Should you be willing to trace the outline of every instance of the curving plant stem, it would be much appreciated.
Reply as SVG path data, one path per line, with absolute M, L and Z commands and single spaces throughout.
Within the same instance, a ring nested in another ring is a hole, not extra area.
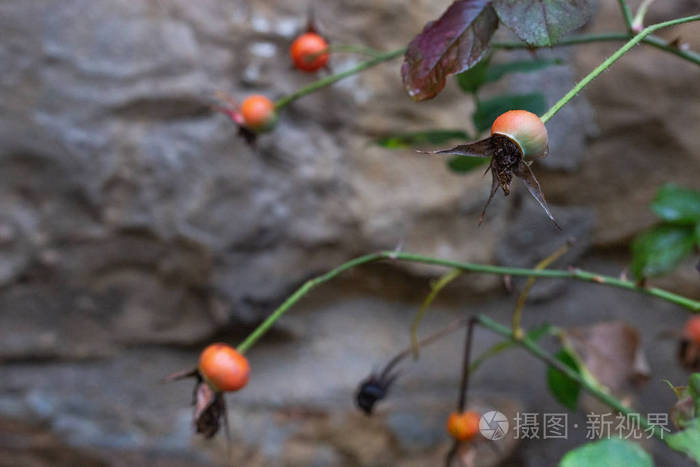
M 530 291 L 535 283 L 535 277 L 529 277 L 517 301 L 513 315 L 512 326 L 513 332 L 516 337 L 524 337 L 523 331 L 520 325 L 521 321 L 522 311 Z M 542 270 L 546 268 L 562 256 L 567 253 L 572 242 L 573 241 L 567 241 L 567 242 L 550 255 L 539 262 L 534 268 L 536 270 Z
M 632 14 L 628 4 L 626 0 L 617 0 L 624 19 L 627 28 L 630 32 L 632 29 L 633 20 L 632 18 Z
M 632 21 L 632 30 L 639 30 L 643 27 L 644 18 L 650 5 L 654 0 L 642 0 L 642 2 L 639 6 L 637 12 Z
M 676 25 L 700 20 L 700 15 L 694 15 L 664 22 L 649 26 L 636 35 L 580 81 L 563 97 L 549 109 L 546 113 L 541 116 L 542 121 L 546 123 L 550 119 L 563 107 L 594 79 L 598 76 L 648 35 L 660 29 Z
M 418 312 L 411 323 L 410 331 L 412 351 L 414 359 L 418 359 L 419 349 L 420 347 L 417 334 L 418 328 L 428 308 L 443 288 L 457 278 L 462 274 L 462 270 L 458 269 L 453 269 L 453 270 L 444 275 L 435 282 L 431 287 L 431 291 L 423 302 Z
M 700 53 L 688 50 L 684 50 L 678 47 L 671 45 L 665 40 L 653 35 L 649 35 L 643 39 L 642 42 L 672 54 L 689 61 L 700 66 Z
M 388 52 L 380 53 L 370 49 L 362 50 L 375 56 L 371 59 L 362 62 L 348 70 L 330 75 L 313 82 L 288 95 L 282 97 L 274 103 L 277 110 L 281 109 L 298 99 L 360 72 L 403 55 L 407 48 L 401 48 Z M 601 34 L 581 35 L 565 38 L 552 46 L 556 47 L 599 42 L 623 41 L 629 40 L 638 36 L 632 36 L 628 33 L 599 33 Z M 664 40 L 648 33 L 634 43 L 642 42 L 677 56 L 700 66 L 700 54 L 692 51 L 686 51 L 670 45 Z M 530 49 L 529 44 L 518 41 L 510 42 L 495 42 L 491 44 L 491 48 L 508 50 L 519 49 Z M 670 25 L 672 24 L 660 23 L 660 25 Z M 358 52 L 354 47 L 352 52 Z M 338 46 L 342 49 L 346 46 Z M 333 45 L 329 49 L 333 50 Z
M 383 251 L 362 256 L 351 260 L 335 268 L 328 272 L 306 282 L 290 296 L 261 323 L 237 348 L 240 353 L 244 353 L 254 345 L 275 323 L 280 317 L 304 296 L 315 287 L 332 279 L 343 272 L 360 265 L 385 260 L 392 260 L 437 265 L 469 272 L 489 274 L 572 279 L 620 288 L 650 295 L 682 306 L 693 312 L 700 312 L 700 302 L 662 289 L 641 287 L 633 282 L 609 276 L 600 275 L 578 269 L 562 270 L 554 270 L 544 269 L 540 270 L 468 263 L 408 253 L 391 251 Z
M 641 414 L 637 414 L 627 407 L 618 399 L 602 389 L 598 386 L 592 384 L 584 378 L 577 372 L 562 363 L 549 354 L 537 344 L 529 339 L 525 338 L 520 339 L 516 338 L 510 329 L 482 314 L 477 316 L 476 320 L 479 324 L 495 333 L 504 337 L 514 344 L 519 346 L 576 382 L 589 393 L 603 403 L 610 407 L 627 416 L 634 415 L 639 421 L 640 426 L 646 430 L 650 430 L 657 438 L 663 439 L 663 430 L 649 423 Z
M 379 54 L 375 57 L 369 60 L 362 62 L 355 66 L 345 71 L 330 75 L 313 82 L 306 86 L 301 88 L 293 93 L 283 97 L 276 101 L 275 106 L 278 110 L 288 105 L 292 102 L 302 97 L 312 93 L 320 89 L 331 85 L 345 78 L 356 74 L 364 70 L 393 59 L 404 54 L 406 48 L 399 49 Z
M 613 42 L 628 41 L 634 37 L 633 33 L 599 33 L 601 34 L 580 35 L 564 38 L 552 46 L 554 47 L 571 46 L 575 45 L 600 42 Z M 688 50 L 683 50 L 677 47 L 671 45 L 666 41 L 652 34 L 650 34 L 643 38 L 641 42 L 656 48 L 675 55 L 697 65 L 700 65 L 700 53 Z M 492 48 L 508 50 L 528 48 L 527 44 L 519 41 L 512 41 L 508 42 L 496 42 L 491 44 Z
M 369 47 L 352 45 L 353 44 L 333 44 L 328 46 L 326 50 L 310 55 L 311 56 L 321 55 L 325 53 L 348 53 L 353 54 L 364 55 L 375 58 L 384 55 L 385 52 L 375 49 Z

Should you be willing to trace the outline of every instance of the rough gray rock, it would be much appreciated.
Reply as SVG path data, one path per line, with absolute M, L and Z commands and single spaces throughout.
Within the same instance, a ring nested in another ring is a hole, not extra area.
M 51 2 L 7 2 L 0 6 L 8 37 L 0 47 L 12 71 L 0 82 L 0 205 L 6 206 L 1 227 L 0 284 L 9 284 L 24 275 L 35 276 L 39 268 L 79 286 L 95 302 L 105 293 L 113 293 L 112 322 L 124 324 L 128 339 L 189 342 L 205 337 L 227 320 L 250 321 L 259 319 L 282 295 L 304 279 L 360 252 L 399 245 L 426 253 L 449 254 L 464 260 L 489 261 L 491 249 L 485 246 L 499 222 L 496 208 L 493 227 L 478 229 L 471 215 L 486 196 L 487 184 L 474 176 L 466 180 L 449 174 L 440 162 L 405 152 L 393 153 L 368 146 L 367 138 L 353 130 L 352 122 L 377 99 L 393 99 L 402 94 L 393 64 L 391 85 L 374 90 L 358 77 L 292 105 L 273 135 L 263 137 L 255 151 L 236 138 L 233 124 L 210 108 L 214 90 L 228 91 L 237 99 L 253 91 L 279 95 L 309 81 L 309 76 L 289 71 L 285 55 L 289 38 L 303 25 L 304 11 L 234 2 L 209 1 L 195 7 L 185 2 L 104 2 L 69 0 L 54 14 L 42 14 Z M 191 336 L 151 328 L 178 326 L 169 319 L 173 314 L 193 317 L 183 328 L 192 329 Z M 341 68 L 357 59 L 340 56 L 333 66 Z M 407 37 L 414 26 L 409 20 L 404 26 Z M 475 288 L 493 287 L 493 283 L 478 283 Z M 145 284 L 141 292 L 132 285 Z
M 415 105 L 402 93 L 397 60 L 300 100 L 284 111 L 278 127 L 252 150 L 237 138 L 232 123 L 211 109 L 213 92 L 220 89 L 238 100 L 253 92 L 279 97 L 315 79 L 290 70 L 286 51 L 291 39 L 305 24 L 306 5 L 297 2 L 224 0 L 134 2 L 129 0 L 0 1 L 0 223 L 0 431 L 25 434 L 0 437 L 0 465 L 8 454 L 31 465 L 214 465 L 223 459 L 223 444 L 192 441 L 188 384 L 159 385 L 162 375 L 192 365 L 201 346 L 215 337 L 235 342 L 305 279 L 364 252 L 403 245 L 405 250 L 469 261 L 530 265 L 549 253 L 550 226 L 543 214 L 502 196 L 492 202 L 486 223 L 479 229 L 476 222 L 490 185 L 478 172 L 460 177 L 448 172 L 443 162 L 408 150 L 392 152 L 370 145 L 371 137 L 387 131 L 466 127 L 474 105 L 451 84 L 436 100 Z M 302 302 L 251 355 L 256 375 L 249 389 L 231 400 L 236 455 L 248 465 L 360 464 L 435 465 L 447 447 L 438 421 L 455 395 L 436 391 L 436 383 L 455 388 L 458 338 L 435 350 L 440 365 L 421 362 L 405 380 L 404 403 L 421 397 L 428 408 L 414 434 L 402 421 L 398 401 L 392 421 L 368 422 L 354 413 L 347 396 L 372 365 L 405 344 L 407 322 L 439 269 L 406 265 L 377 265 L 344 275 L 328 295 Z M 558 217 L 570 220 L 584 251 L 592 217 L 578 205 L 596 210 L 595 244 L 616 244 L 652 221 L 643 209 L 661 179 L 697 184 L 696 129 L 678 124 L 695 120 L 699 106 L 688 104 L 697 72 L 674 59 L 650 55 L 647 61 L 624 60 L 614 66 L 619 83 L 606 74 L 586 93 L 593 101 L 602 132 L 584 155 L 592 118 L 581 97 L 551 124 L 553 157 L 535 170 Z M 334 41 L 389 49 L 402 46 L 445 6 L 430 1 L 364 0 L 349 2 L 316 2 L 321 25 Z M 556 322 L 607 317 L 612 313 L 670 312 L 662 306 L 609 294 L 591 298 L 574 288 L 553 302 L 537 305 L 534 316 Z M 474 297 L 501 289 L 497 277 L 466 275 L 448 289 L 450 311 L 429 316 L 425 329 L 447 322 L 466 303 L 507 321 L 512 299 Z M 538 408 L 553 406 L 539 378 L 527 396 L 509 390 L 531 375 L 529 360 L 518 358 L 493 367 L 477 385 L 477 393 L 492 395 L 494 386 L 519 403 Z M 553 101 L 581 71 L 598 62 L 606 50 L 588 46 L 592 52 L 572 54 L 580 70 L 557 66 L 552 75 L 518 76 L 508 84 L 521 91 L 546 86 Z M 517 458 L 535 465 L 555 463 L 567 445 L 552 452 L 533 442 Z M 358 56 L 333 56 L 332 67 L 339 71 L 359 61 Z M 668 366 L 669 352 L 657 357 L 656 367 Z M 413 435 L 424 451 L 408 450 Z M 658 410 L 668 401 L 647 397 Z M 615 275 L 622 265 L 601 263 Z M 648 337 L 656 321 L 643 321 Z M 656 106 L 638 99 L 650 94 Z M 496 340 L 485 336 L 480 348 Z
M 553 254 L 560 248 L 567 244 L 567 252 L 553 263 L 549 268 L 564 269 L 575 265 L 589 248 L 591 243 L 590 239 L 594 223 L 594 212 L 587 208 L 567 207 L 566 209 L 552 208 L 552 212 L 562 230 L 556 229 L 541 207 L 529 194 L 520 191 L 520 200 L 522 204 L 515 217 L 509 223 L 496 251 L 496 256 L 500 264 L 528 268 L 535 267 L 539 262 Z M 537 281 L 527 297 L 532 300 L 543 300 L 563 291 L 569 281 Z M 514 278 L 513 282 L 520 291 L 525 284 L 528 278 Z

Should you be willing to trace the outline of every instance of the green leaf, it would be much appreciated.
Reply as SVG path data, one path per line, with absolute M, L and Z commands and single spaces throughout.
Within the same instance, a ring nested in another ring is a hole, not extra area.
M 457 82 L 460 88 L 465 92 L 475 94 L 480 87 L 487 82 L 487 73 L 489 69 L 490 56 L 488 56 L 466 71 L 456 75 Z
M 459 130 L 448 130 L 437 129 L 415 132 L 399 133 L 391 135 L 387 135 L 376 140 L 376 144 L 386 148 L 393 149 L 412 147 L 421 144 L 443 144 L 453 139 L 468 140 L 469 136 L 466 132 Z
M 696 414 L 700 414 L 700 373 L 694 373 L 689 377 L 688 391 L 694 403 Z
M 476 168 L 480 167 L 487 163 L 490 159 L 483 158 L 463 156 L 454 157 L 447 162 L 448 168 L 454 172 L 462 174 L 468 173 Z
M 531 329 L 526 335 L 525 338 L 534 342 L 538 341 L 542 337 L 551 333 L 553 329 L 553 326 L 547 323 L 543 324 Z
M 530 93 L 532 94 L 508 95 L 503 95 L 479 102 L 477 109 L 473 116 L 474 123 L 478 131 L 481 132 L 489 128 L 497 117 L 508 110 L 527 110 L 539 115 L 545 112 L 547 109 L 546 99 L 542 93 Z
M 695 239 L 696 245 L 699 249 L 700 247 L 700 222 L 698 222 L 695 227 Z
M 573 380 L 553 367 L 548 367 L 547 372 L 547 381 L 550 389 L 554 397 L 563 405 L 572 410 L 576 410 L 577 402 L 580 392 L 580 387 L 579 383 Z M 554 355 L 557 360 L 577 372 L 581 372 L 576 358 L 571 353 L 568 349 L 564 348 Z
M 558 65 L 563 63 L 563 60 L 559 59 L 532 59 L 530 60 L 520 60 L 494 64 L 489 67 L 486 73 L 485 80 L 487 82 L 493 82 L 501 79 L 505 74 L 516 73 L 533 72 L 554 65 Z
M 625 440 L 612 438 L 589 443 L 583 445 L 567 453 L 562 459 L 559 466 L 562 467 L 653 467 L 654 463 L 650 455 L 642 449 L 639 444 Z
M 520 39 L 533 46 L 553 46 L 560 38 L 585 24 L 592 14 L 591 0 L 493 0 L 492 4 L 501 22 L 515 33 Z
M 678 451 L 683 452 L 700 464 L 700 419 L 696 418 L 689 423 L 685 429 L 679 432 L 671 434 L 666 434 L 664 438 L 669 447 Z
M 639 280 L 646 277 L 661 275 L 672 271 L 682 259 L 691 252 L 695 241 L 694 227 L 661 224 L 642 234 L 635 239 L 632 246 L 633 259 L 632 268 L 634 276 Z
M 684 224 L 694 224 L 700 221 L 700 192 L 693 190 L 683 188 L 673 184 L 666 184 L 659 190 L 655 199 L 651 204 L 651 208 L 662 220 L 673 223 Z

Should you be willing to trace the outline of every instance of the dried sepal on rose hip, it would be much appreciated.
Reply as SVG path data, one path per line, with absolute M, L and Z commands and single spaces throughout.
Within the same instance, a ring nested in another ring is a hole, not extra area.
M 355 394 L 355 402 L 358 408 L 369 416 L 373 413 L 376 403 L 386 398 L 392 385 L 400 374 L 394 369 L 399 362 L 405 357 L 404 353 L 400 353 L 397 357 L 393 358 L 385 367 L 381 372 L 373 372 L 366 378 L 360 382 Z
M 250 368 L 246 358 L 232 347 L 222 343 L 208 345 L 200 355 L 199 363 L 197 368 L 174 373 L 166 377 L 164 381 L 173 381 L 191 377 L 196 379 L 194 390 L 193 399 L 194 412 L 193 421 L 196 433 L 200 434 L 207 438 L 213 437 L 220 429 L 222 422 L 226 428 L 228 438 L 228 425 L 224 392 L 241 390 L 248 382 L 250 375 Z
M 510 194 L 512 178 L 516 176 L 522 180 L 530 193 L 545 211 L 548 217 L 560 228 L 550 211 L 539 184 L 526 159 L 545 158 L 548 154 L 548 137 L 545 125 L 537 115 L 525 110 L 511 110 L 500 115 L 492 124 L 490 137 L 476 142 L 460 145 L 449 149 L 426 152 L 430 154 L 446 154 L 462 156 L 492 158 L 487 170 L 492 172 L 492 184 L 489 196 L 480 216 L 479 225 L 483 220 L 488 206 L 500 186 L 506 196 Z
M 458 441 L 467 441 L 473 439 L 479 431 L 479 424 L 481 416 L 478 412 L 470 411 L 466 411 L 462 412 L 452 412 L 449 416 L 446 423 L 446 428 L 451 437 Z
M 372 415 L 376 404 L 387 397 L 392 386 L 400 374 L 400 372 L 397 368 L 400 363 L 405 359 L 416 354 L 416 349 L 426 346 L 439 341 L 454 331 L 462 327 L 471 321 L 460 319 L 451 323 L 446 327 L 418 341 L 416 345 L 412 343 L 409 347 L 402 350 L 392 358 L 388 362 L 381 371 L 374 371 L 359 383 L 358 387 L 355 393 L 355 402 L 358 408 L 362 410 L 368 416 Z
M 316 32 L 306 32 L 295 39 L 290 48 L 290 55 L 293 63 L 296 68 L 302 71 L 309 72 L 314 72 L 326 66 L 329 58 L 327 41 Z
M 357 407 L 361 409 L 367 416 L 372 415 L 376 403 L 383 399 L 388 395 L 390 388 L 398 375 L 372 374 L 361 382 L 355 394 L 355 400 Z

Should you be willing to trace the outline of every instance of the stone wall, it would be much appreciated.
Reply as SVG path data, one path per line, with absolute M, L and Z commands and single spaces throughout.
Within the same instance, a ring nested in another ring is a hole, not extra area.
M 494 201 L 482 228 L 475 224 L 491 183 L 479 173 L 455 177 L 438 161 L 406 151 L 388 151 L 370 144 L 379 132 L 468 127 L 473 104 L 451 84 L 436 100 L 416 105 L 403 94 L 396 60 L 300 100 L 284 111 L 277 129 L 252 149 L 239 140 L 231 122 L 211 109 L 213 93 L 220 89 L 239 99 L 254 91 L 277 97 L 314 79 L 290 69 L 287 46 L 306 21 L 305 2 L 222 0 L 31 0 L 7 0 L 0 4 L 0 278 L 0 464 L 14 456 L 29 465 L 213 465 L 226 457 L 222 442 L 204 443 L 191 437 L 188 384 L 159 385 L 164 374 L 191 365 L 201 347 L 215 338 L 236 342 L 302 281 L 361 253 L 402 245 L 405 250 L 462 260 L 530 266 L 570 235 L 579 238 L 567 260 L 617 275 L 628 259 L 626 246 L 631 237 L 655 221 L 647 206 L 657 188 L 667 180 L 699 189 L 700 68 L 654 49 L 638 47 L 602 76 L 551 123 L 552 155 L 536 172 L 566 232 L 554 233 L 547 220 L 520 192 Z M 249 389 L 231 398 L 235 465 L 428 465 L 441 457 L 448 443 L 441 427 L 456 390 L 459 336 L 428 352 L 377 420 L 369 421 L 354 413 L 350 399 L 356 382 L 407 342 L 408 323 L 438 269 L 402 265 L 374 265 L 354 271 L 303 301 L 251 355 L 254 377 Z M 429 1 L 361 0 L 316 3 L 320 27 L 334 42 L 390 49 L 402 46 L 446 5 Z M 590 286 L 545 282 L 539 283 L 533 321 L 578 322 L 582 312 L 640 320 L 650 347 L 660 312 L 681 323 L 684 315 L 672 306 L 611 291 L 590 297 Z M 477 403 L 505 407 L 556 408 L 541 382 L 523 371 L 539 364 L 522 356 L 486 369 L 476 383 Z M 537 74 L 517 75 L 492 91 L 544 89 L 551 104 L 614 49 L 614 44 L 592 44 L 573 49 L 539 52 L 563 57 L 567 64 Z M 444 324 L 465 308 L 491 310 L 505 320 L 513 299 L 504 295 L 499 278 L 468 276 L 453 285 L 426 322 L 426 331 Z M 690 261 L 661 285 L 698 298 L 697 275 Z M 621 28 L 614 0 L 603 0 L 591 32 Z M 655 3 L 651 21 L 697 10 L 697 1 Z M 535 443 L 517 449 L 516 458 L 535 466 L 547 450 Z M 697 24 L 667 32 L 700 50 Z M 339 71 L 361 60 L 356 55 L 337 55 L 331 65 Z M 658 384 L 645 401 L 661 408 L 669 401 Z M 670 343 L 655 360 L 661 370 L 673 356 Z M 536 389 L 526 394 L 516 384 L 524 379 Z M 658 376 L 684 378 L 680 369 Z M 557 445 L 555 457 L 571 446 Z

